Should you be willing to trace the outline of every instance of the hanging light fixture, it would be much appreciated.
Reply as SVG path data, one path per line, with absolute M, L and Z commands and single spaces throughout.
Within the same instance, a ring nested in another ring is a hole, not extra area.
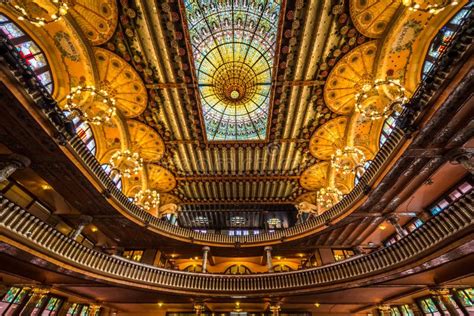
M 317 203 L 320 208 L 324 210 L 326 210 L 330 208 L 340 201 L 343 197 L 343 196 L 342 192 L 338 189 L 334 187 L 328 186 L 329 187 L 324 187 L 318 190 L 317 193 Z
M 134 197 L 134 200 L 135 204 L 136 204 L 142 208 L 147 211 L 158 208 L 160 203 L 160 195 L 156 190 L 146 189 L 145 190 L 141 190 L 136 193 Z
M 362 86 L 362 93 L 357 93 L 355 96 L 356 100 L 355 105 L 355 111 L 360 113 L 365 118 L 372 120 L 387 118 L 393 111 L 400 111 L 400 109 L 408 100 L 405 88 L 400 84 L 398 80 L 384 79 L 386 80 L 375 80 L 373 84 L 366 84 Z M 382 88 L 389 89 L 394 92 L 389 102 L 381 112 L 374 109 L 374 105 L 366 105 L 367 99 L 371 96 L 377 96 L 381 95 L 380 90 Z
M 409 11 L 416 11 L 427 12 L 431 14 L 437 14 L 449 6 L 454 6 L 460 3 L 456 0 L 447 0 L 441 1 L 437 3 L 431 4 L 425 4 L 429 1 L 420 1 L 422 4 L 415 0 L 402 0 L 403 5 L 407 7 Z
M 358 168 L 363 167 L 364 163 L 366 162 L 366 158 L 364 153 L 359 149 L 353 146 L 347 146 L 342 149 L 337 149 L 335 153 L 331 158 L 331 164 L 336 170 L 345 174 L 355 174 Z
M 131 176 L 139 173 L 143 168 L 143 160 L 137 152 L 132 152 L 128 150 L 119 150 L 113 154 L 110 160 L 110 164 L 112 168 L 118 170 L 120 175 L 126 178 L 130 178 Z
M 65 110 L 71 112 L 71 116 L 78 116 L 83 121 L 91 124 L 98 125 L 110 121 L 110 120 L 116 112 L 115 99 L 110 97 L 106 91 L 97 89 L 93 86 L 79 86 L 71 89 L 71 93 L 66 96 L 66 104 L 64 107 Z M 98 110 L 96 114 L 91 114 L 84 110 L 84 106 L 87 102 L 89 106 L 91 102 L 101 102 L 99 103 L 107 108 L 104 110 Z M 91 97 L 91 101 L 87 99 Z
M 60 20 L 64 16 L 68 13 L 69 7 L 67 1 L 61 0 L 52 0 L 52 2 L 57 8 L 56 12 L 51 15 L 49 19 L 44 18 L 40 17 L 34 17 L 29 14 L 25 8 L 19 5 L 14 5 L 14 8 L 18 11 L 20 15 L 19 15 L 18 19 L 23 21 L 24 20 L 29 22 L 38 27 L 41 27 L 49 23 L 52 23 Z

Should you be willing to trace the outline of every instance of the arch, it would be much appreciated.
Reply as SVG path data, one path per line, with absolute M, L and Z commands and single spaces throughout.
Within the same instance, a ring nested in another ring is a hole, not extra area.
M 251 270 L 246 266 L 241 264 L 236 264 L 229 266 L 224 272 L 224 274 L 237 275 L 239 275 L 252 274 Z
M 194 264 L 190 265 L 189 265 L 184 268 L 183 271 L 189 272 L 200 273 L 202 272 L 202 265 Z
M 349 5 L 351 18 L 357 30 L 365 36 L 373 38 L 377 38 L 381 37 L 401 4 L 401 1 L 385 0 L 368 1 L 366 0 L 351 0 Z
M 278 264 L 273 266 L 273 271 L 276 272 L 287 272 L 294 271 L 294 269 L 288 265 L 284 264 Z

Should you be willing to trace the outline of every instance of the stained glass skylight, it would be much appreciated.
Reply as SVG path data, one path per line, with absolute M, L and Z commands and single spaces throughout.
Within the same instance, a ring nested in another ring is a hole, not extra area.
M 265 140 L 269 113 L 273 61 L 275 53 L 280 5 L 277 0 L 185 0 L 187 21 L 201 100 L 202 110 L 208 141 L 232 141 Z

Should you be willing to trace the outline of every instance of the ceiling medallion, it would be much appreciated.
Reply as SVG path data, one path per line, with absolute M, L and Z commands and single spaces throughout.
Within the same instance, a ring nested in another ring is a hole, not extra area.
M 454 1 L 446 0 L 441 1 L 437 1 L 437 3 L 431 4 L 425 4 L 429 1 L 406 0 L 402 0 L 403 5 L 409 8 L 407 9 L 411 11 L 416 11 L 427 12 L 431 14 L 437 14 L 449 6 L 454 6 L 458 4 L 459 2 L 455 0 Z M 421 2 L 422 4 L 418 3 Z
M 355 106 L 355 110 L 361 114 L 364 119 L 375 120 L 387 118 L 393 111 L 400 112 L 402 106 L 409 100 L 405 92 L 405 88 L 396 80 L 387 79 L 385 80 L 375 80 L 372 84 L 368 83 L 365 84 L 361 87 L 362 93 L 357 93 L 355 96 L 356 101 Z M 377 97 L 377 99 L 383 98 L 387 99 L 386 105 L 384 106 L 382 111 L 377 110 L 376 104 L 370 100 L 373 97 Z
M 343 196 L 342 192 L 338 189 L 334 187 L 328 186 L 329 187 L 324 187 L 318 190 L 317 193 L 317 200 L 318 208 L 319 206 L 322 210 L 326 210 L 332 207 L 337 203 L 343 198 Z
M 355 147 L 351 146 L 347 146 L 342 149 L 337 149 L 335 153 L 331 158 L 331 164 L 335 169 L 337 171 L 341 172 L 346 175 L 349 174 L 355 174 L 358 168 L 363 168 L 366 161 L 365 154 L 359 149 Z
M 98 125 L 109 121 L 116 112 L 116 102 L 114 98 L 109 97 L 106 91 L 97 89 L 93 86 L 77 86 L 79 87 L 72 88 L 70 93 L 66 97 L 66 103 L 64 107 L 65 110 L 70 112 L 69 118 L 77 116 L 83 121 L 91 124 Z
M 136 193 L 134 197 L 134 202 L 140 207 L 147 211 L 158 208 L 160 203 L 160 194 L 155 190 L 147 189 L 145 190 L 141 190 Z
M 38 27 L 41 27 L 49 23 L 52 23 L 61 20 L 61 18 L 67 14 L 69 9 L 67 1 L 61 0 L 53 0 L 51 1 L 57 8 L 56 12 L 51 15 L 48 19 L 41 17 L 34 17 L 27 11 L 33 11 L 19 5 L 14 5 L 14 7 L 21 15 L 17 18 L 22 21 L 25 20 L 29 22 Z M 36 3 L 32 3 L 31 5 L 36 7 L 32 9 L 37 9 L 37 7 L 44 10 L 43 8 L 38 6 Z
M 112 168 L 118 170 L 120 175 L 126 178 L 130 178 L 131 176 L 139 173 L 143 168 L 143 160 L 137 152 L 132 152 L 128 150 L 120 150 L 114 153 L 111 158 L 110 161 Z

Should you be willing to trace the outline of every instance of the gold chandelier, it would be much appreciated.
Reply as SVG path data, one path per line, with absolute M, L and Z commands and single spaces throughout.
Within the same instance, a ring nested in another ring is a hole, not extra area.
M 143 168 L 143 160 L 137 152 L 132 152 L 128 150 L 122 150 L 115 152 L 112 156 L 110 160 L 110 164 L 112 168 L 118 170 L 120 175 L 126 178 L 130 178 L 131 176 L 139 173 Z
M 330 186 L 326 187 L 324 187 L 319 189 L 317 192 L 317 203 L 320 208 L 324 210 L 331 208 L 333 206 L 340 201 L 343 197 L 343 196 L 342 192 L 338 189 L 334 187 Z
M 386 80 L 375 80 L 373 84 L 366 84 L 362 86 L 362 93 L 357 93 L 355 96 L 356 100 L 355 107 L 355 111 L 360 113 L 365 118 L 372 120 L 386 118 L 394 111 L 400 111 L 403 105 L 408 102 L 408 98 L 406 97 L 405 88 L 400 84 L 398 80 L 384 79 Z M 374 105 L 370 105 L 368 106 L 364 104 L 370 96 L 377 96 L 381 95 L 379 90 L 383 87 L 395 92 L 391 99 L 388 105 L 387 104 L 381 112 L 373 109 Z
M 99 125 L 110 120 L 116 112 L 115 99 L 110 97 L 106 91 L 97 89 L 93 86 L 79 86 L 71 89 L 71 93 L 66 96 L 66 104 L 64 109 L 71 112 L 73 116 L 78 116 L 83 121 L 95 125 Z M 108 108 L 99 112 L 95 115 L 88 114 L 83 108 L 86 101 L 93 102 L 99 102 Z M 87 100 L 88 98 L 92 98 L 92 100 Z
M 452 1 L 448 0 L 439 1 L 438 3 L 432 4 L 424 4 L 428 2 L 429 1 L 419 1 L 423 3 L 423 5 L 421 5 L 415 0 L 402 0 L 403 5 L 407 7 L 409 11 L 416 11 L 427 12 L 431 14 L 437 14 L 443 10 L 450 5 L 453 6 L 457 5 L 459 2 L 456 0 Z
M 134 202 L 140 207 L 147 211 L 158 208 L 160 203 L 160 195 L 156 190 L 146 189 L 145 190 L 141 190 L 136 193 L 134 197 Z
M 69 7 L 67 1 L 61 0 L 52 0 L 52 4 L 53 2 L 57 7 L 56 12 L 51 15 L 49 20 L 45 18 L 39 17 L 34 17 L 29 14 L 25 8 L 19 5 L 14 5 L 14 8 L 18 11 L 20 15 L 18 18 L 20 20 L 25 20 L 29 22 L 38 27 L 41 27 L 49 23 L 52 23 L 60 20 L 64 16 L 68 13 Z
M 331 163 L 332 167 L 334 167 L 336 171 L 342 172 L 344 174 L 355 174 L 358 168 L 364 167 L 363 166 L 366 161 L 366 158 L 364 153 L 359 149 L 353 146 L 347 146 L 342 149 L 337 149 L 335 153 L 331 158 Z

